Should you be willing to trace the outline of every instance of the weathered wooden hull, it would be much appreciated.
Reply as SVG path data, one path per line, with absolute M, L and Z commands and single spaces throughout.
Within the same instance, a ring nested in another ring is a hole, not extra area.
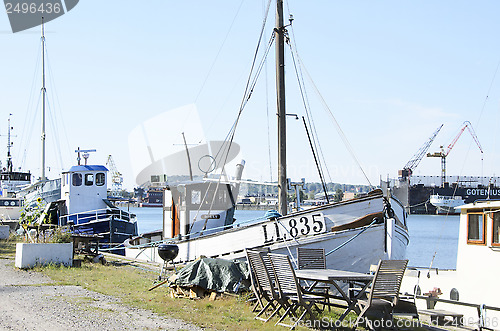
M 383 219 L 384 201 L 380 194 L 359 199 L 313 208 L 295 213 L 273 220 L 265 220 L 246 225 L 242 224 L 233 228 L 193 239 L 167 240 L 179 245 L 179 254 L 174 262 L 178 263 L 191 261 L 201 256 L 231 259 L 239 259 L 245 256 L 244 249 L 259 248 L 268 248 L 272 252 L 288 254 L 295 258 L 297 246 L 305 247 L 324 248 L 327 254 L 334 250 L 327 258 L 328 267 L 345 270 L 367 272 L 371 264 L 376 264 L 379 259 L 400 259 L 404 258 L 409 238 L 405 222 L 406 218 L 402 206 L 392 199 L 394 218 Z M 137 247 L 131 246 L 126 249 L 126 255 L 135 258 L 162 262 L 154 247 Z

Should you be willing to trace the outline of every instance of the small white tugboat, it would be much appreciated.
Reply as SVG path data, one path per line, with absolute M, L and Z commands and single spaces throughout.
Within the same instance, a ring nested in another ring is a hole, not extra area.
M 87 165 L 88 153 L 96 150 L 78 150 L 78 165 L 72 167 L 67 171 L 62 173 L 61 180 L 61 199 L 47 204 L 39 220 L 40 223 L 61 226 L 69 226 L 74 234 L 95 235 L 102 237 L 99 243 L 104 243 L 108 246 L 116 246 L 123 243 L 126 239 L 137 235 L 137 224 L 135 215 L 127 212 L 114 206 L 107 198 L 107 177 L 108 169 L 102 165 Z M 85 165 L 80 165 L 80 153 L 84 153 Z

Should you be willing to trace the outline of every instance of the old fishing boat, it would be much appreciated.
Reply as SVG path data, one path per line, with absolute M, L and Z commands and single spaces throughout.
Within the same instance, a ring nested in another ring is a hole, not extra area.
M 327 253 L 327 267 L 347 270 L 365 272 L 380 259 L 403 259 L 409 239 L 404 208 L 397 200 L 377 190 L 365 196 L 346 201 L 316 206 L 306 210 L 288 213 L 286 162 L 286 125 L 284 71 L 284 47 L 287 30 L 283 18 L 283 0 L 277 0 L 277 24 L 273 32 L 276 40 L 277 70 L 278 158 L 278 168 L 279 210 L 267 214 L 267 218 L 248 224 L 237 223 L 233 218 L 237 193 L 244 162 L 237 165 L 236 173 L 232 180 L 220 179 L 215 181 L 189 182 L 169 187 L 164 191 L 163 232 L 144 235 L 127 241 L 126 255 L 134 258 L 161 261 L 155 249 L 160 242 L 174 242 L 179 248 L 179 254 L 174 262 L 187 262 L 202 256 L 232 259 L 243 258 L 245 249 L 266 248 L 273 252 L 295 255 L 296 247 L 324 248 Z M 234 132 L 227 143 L 230 147 Z

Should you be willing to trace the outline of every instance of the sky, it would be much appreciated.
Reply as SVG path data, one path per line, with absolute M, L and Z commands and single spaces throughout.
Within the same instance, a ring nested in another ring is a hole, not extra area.
M 447 157 L 448 175 L 498 176 L 500 80 L 498 69 L 500 58 L 499 19 L 500 1 L 473 1 L 287 1 L 284 10 L 295 18 L 289 32 L 300 57 L 309 100 L 317 134 L 328 170 L 327 181 L 355 184 L 369 184 L 357 166 L 359 162 L 372 185 L 378 185 L 380 178 L 394 177 L 440 125 L 445 124 L 428 152 L 437 152 L 440 145 L 448 147 L 466 120 L 471 122 L 482 147 L 483 154 L 466 130 Z M 170 110 L 196 104 L 206 140 L 223 140 L 237 117 L 263 20 L 265 1 L 238 0 L 190 1 L 149 0 L 140 2 L 83 0 L 67 14 L 45 24 L 48 57 L 47 86 L 49 105 L 47 122 L 47 177 L 53 178 L 76 163 L 75 148 L 98 150 L 90 156 L 90 163 L 106 163 L 109 154 L 124 178 L 124 188 L 131 189 L 136 186 L 128 145 L 129 134 L 141 123 Z M 40 171 L 40 87 L 40 26 L 13 34 L 4 10 L 0 16 L 0 157 L 5 165 L 7 120 L 12 113 L 14 166 L 31 171 L 38 178 Z M 242 114 L 234 140 L 239 144 L 246 163 L 243 178 L 261 181 L 276 180 L 276 123 L 274 93 L 274 52 L 273 48 L 253 94 Z M 295 182 L 304 177 L 308 183 L 319 180 L 302 122 L 290 116 L 287 121 L 288 143 L 288 176 Z M 286 54 L 288 113 L 303 116 L 304 112 L 291 56 Z M 424 157 L 414 174 L 439 176 L 440 159 Z M 349 153 L 332 120 L 311 86 L 310 76 L 348 141 L 355 158 Z M 189 133 L 189 121 L 181 128 L 166 121 L 163 129 Z M 263 39 L 265 44 L 270 38 L 274 17 L 272 8 Z

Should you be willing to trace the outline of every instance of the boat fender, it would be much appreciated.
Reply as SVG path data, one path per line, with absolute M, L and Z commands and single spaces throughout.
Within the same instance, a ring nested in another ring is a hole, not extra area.
M 268 219 L 276 219 L 282 216 L 278 211 L 274 210 L 267 210 L 264 217 Z

